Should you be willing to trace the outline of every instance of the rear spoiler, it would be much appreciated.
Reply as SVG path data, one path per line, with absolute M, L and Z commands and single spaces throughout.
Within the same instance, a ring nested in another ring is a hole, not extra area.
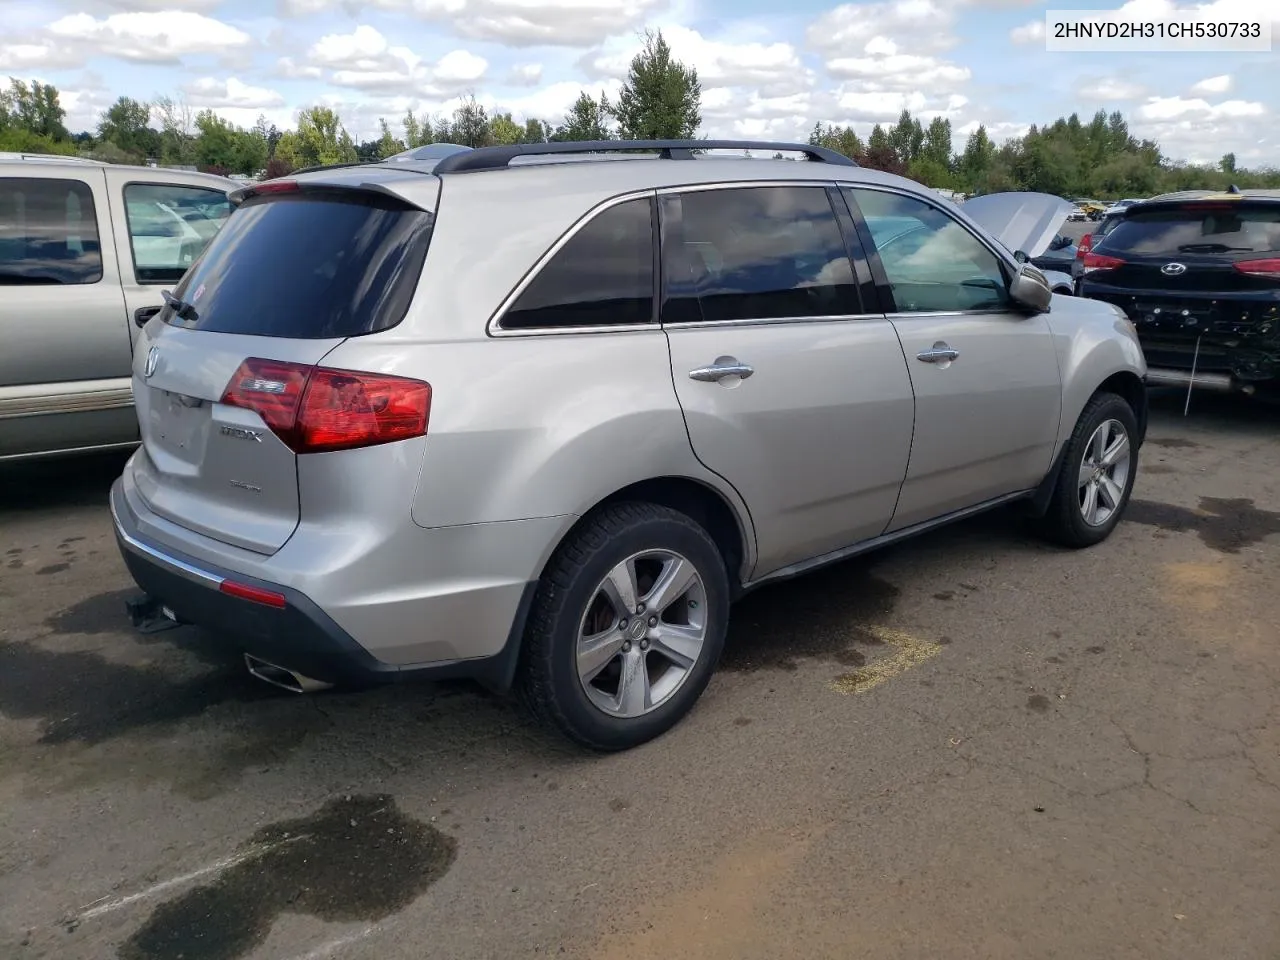
M 406 207 L 424 212 L 430 211 L 380 183 L 372 182 L 335 183 L 322 181 L 299 181 L 290 176 L 245 186 L 228 193 L 228 200 L 233 207 L 237 207 L 253 197 L 305 193 L 330 194 L 339 193 L 372 194 L 393 200 Z

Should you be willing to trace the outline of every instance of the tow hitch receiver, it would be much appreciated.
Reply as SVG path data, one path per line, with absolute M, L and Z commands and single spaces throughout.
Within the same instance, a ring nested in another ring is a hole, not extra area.
M 179 626 L 181 623 L 174 612 L 154 598 L 146 594 L 141 594 L 125 601 L 126 610 L 132 624 L 141 634 L 153 634 Z

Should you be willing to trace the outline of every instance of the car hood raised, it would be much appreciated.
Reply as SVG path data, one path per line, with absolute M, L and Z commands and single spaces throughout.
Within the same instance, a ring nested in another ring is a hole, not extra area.
M 1014 252 L 1021 251 L 1029 257 L 1037 257 L 1044 253 L 1075 205 L 1063 198 L 1042 193 L 1026 192 L 1006 192 L 975 197 L 961 204 L 960 209 Z

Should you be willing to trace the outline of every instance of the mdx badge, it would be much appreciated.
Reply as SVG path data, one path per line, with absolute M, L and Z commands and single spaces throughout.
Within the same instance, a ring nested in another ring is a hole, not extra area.
M 220 428 L 221 434 L 239 439 L 252 440 L 261 443 L 263 439 L 261 432 L 251 429 L 233 426 L 223 425 Z
M 159 351 L 158 346 L 152 346 L 149 351 L 146 358 L 143 371 L 144 378 L 150 378 L 154 373 L 158 364 L 159 356 Z

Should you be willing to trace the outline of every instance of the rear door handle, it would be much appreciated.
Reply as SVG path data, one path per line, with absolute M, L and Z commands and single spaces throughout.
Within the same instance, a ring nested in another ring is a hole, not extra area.
M 750 377 L 754 372 L 754 368 L 747 364 L 739 362 L 736 358 L 729 356 L 721 356 L 711 365 L 697 368 L 689 372 L 690 378 L 698 381 L 709 382 L 718 382 L 733 376 L 743 379 Z
M 140 328 L 145 326 L 148 321 L 159 313 L 164 308 L 160 306 L 145 306 L 137 309 L 134 314 L 134 323 Z
M 959 352 L 940 340 L 931 349 L 923 350 L 917 354 L 917 359 L 924 362 L 935 363 L 946 361 L 952 361 L 958 358 Z

